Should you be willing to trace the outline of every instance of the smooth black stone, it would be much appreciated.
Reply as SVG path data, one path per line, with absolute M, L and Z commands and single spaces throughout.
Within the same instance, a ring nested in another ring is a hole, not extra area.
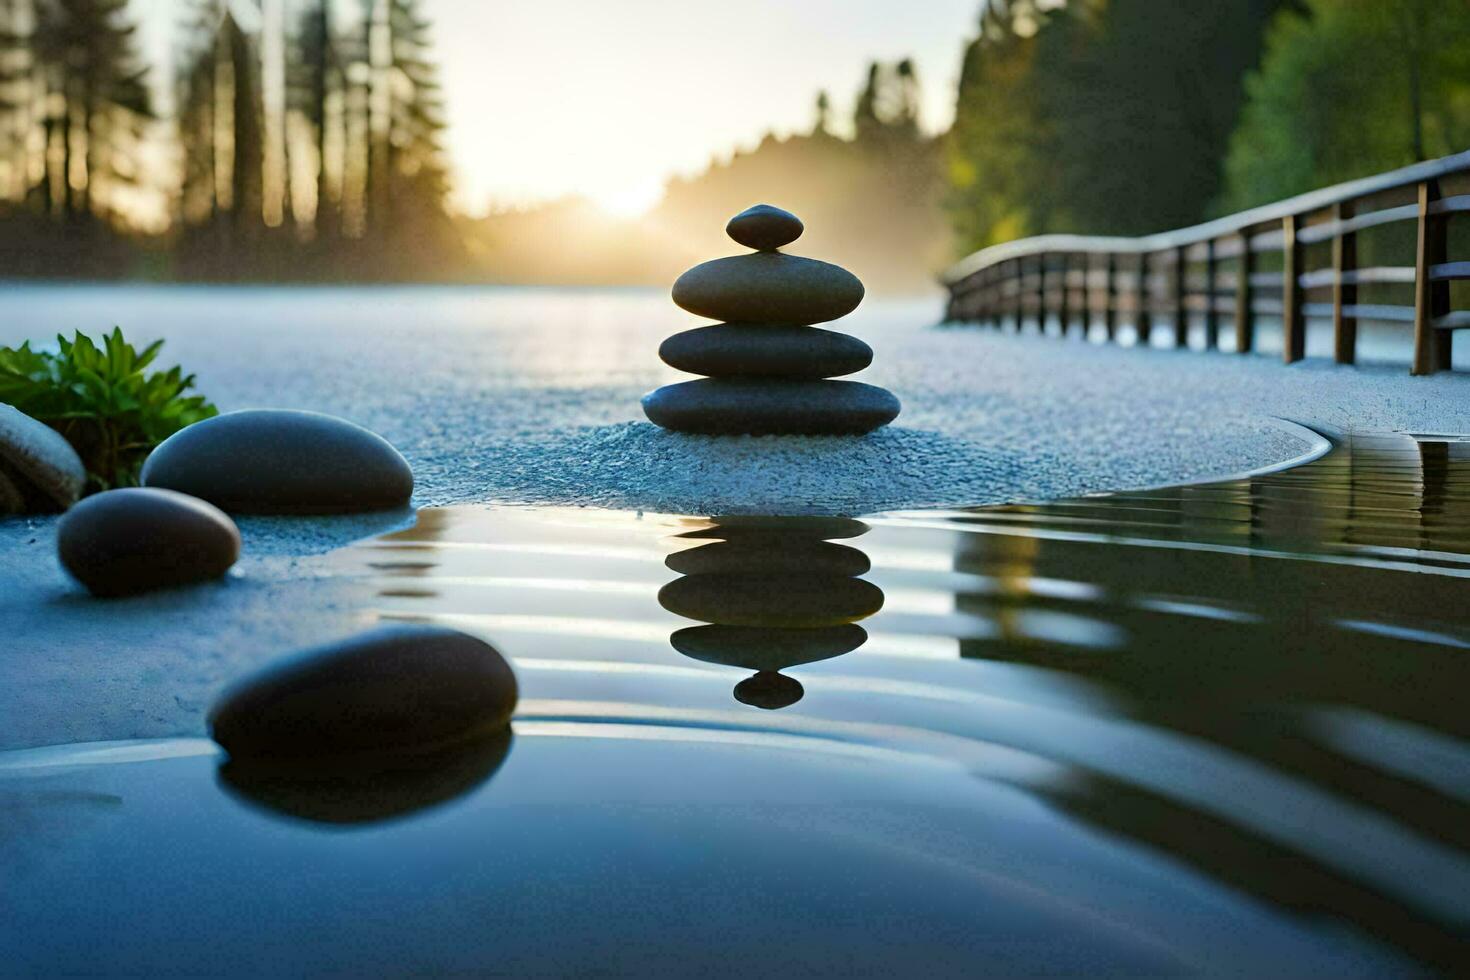
M 741 245 L 758 250 L 775 250 L 797 240 L 804 231 L 804 226 L 800 219 L 789 211 L 766 204 L 757 204 L 731 218 L 726 227 L 728 236 Z
M 846 625 L 871 616 L 883 607 L 883 591 L 863 579 L 793 574 L 703 574 L 687 576 L 668 583 L 659 590 L 658 600 L 666 611 L 709 624 L 802 629 Z
M 868 633 L 856 623 L 820 628 L 769 628 L 721 625 L 688 626 L 671 634 L 671 645 L 681 654 L 700 661 L 758 671 L 775 671 L 834 658 L 855 651 L 867 641 Z
M 854 577 L 866 574 L 871 566 L 868 557 L 858 549 L 816 540 L 791 540 L 776 543 L 747 539 L 735 541 L 713 541 L 702 546 L 668 554 L 665 560 L 666 567 L 680 574 L 735 573 L 801 573 Z
M 804 687 L 795 679 L 778 673 L 762 672 L 742 681 L 735 686 L 734 693 L 736 700 L 753 707 L 769 710 L 778 710 L 796 703 L 804 696 Z
M 407 624 L 381 628 L 281 658 L 231 687 L 214 706 L 209 718 L 212 736 L 235 759 L 269 762 L 346 759 L 390 753 L 413 754 L 431 752 L 492 735 L 506 727 L 519 695 L 515 675 L 503 657 L 488 643 L 454 630 Z
M 271 765 L 230 758 L 218 770 L 220 784 L 239 799 L 268 811 L 311 823 L 345 825 L 372 823 L 404 816 L 456 799 L 486 782 L 502 765 L 512 746 L 513 736 L 509 729 L 434 753 L 418 755 L 389 754 L 362 761 L 360 765 Z
M 853 381 L 781 381 L 750 379 L 704 379 L 662 387 L 642 398 L 645 415 L 654 423 L 668 429 L 691 433 L 717 435 L 744 434 L 758 435 L 777 434 L 833 435 L 866 433 L 890 423 L 900 412 L 899 400 L 884 389 Z
M 26 485 L 24 481 L 17 479 L 14 473 L 8 470 L 4 463 L 0 461 L 0 515 L 18 514 L 26 512 L 28 505 L 28 497 L 25 489 Z
M 64 568 L 95 595 L 102 597 L 117 597 L 214 580 L 223 576 L 237 560 L 242 542 L 237 528 L 227 515 L 203 501 L 169 490 L 130 488 L 101 493 L 76 504 L 59 522 L 57 536 L 59 558 Z
M 854 337 L 809 326 L 796 327 L 740 324 L 718 324 L 680 332 L 664 340 L 658 355 L 668 366 L 695 374 L 719 377 L 737 376 L 818 379 L 841 376 L 863 370 L 871 364 L 873 353 L 868 345 Z
M 6 404 L 0 403 L 0 494 L 0 514 L 63 511 L 77 502 L 84 489 L 86 474 L 84 464 L 65 437 L 45 424 Z
M 792 325 L 813 324 L 837 319 L 853 311 L 864 297 L 864 287 L 856 277 L 841 267 L 809 258 L 771 252 L 763 252 L 710 260 L 687 271 L 673 284 L 673 302 L 690 313 L 718 321 Z
M 383 438 L 346 420 L 315 413 L 280 410 L 249 410 L 222 415 L 191 425 L 169 438 L 148 457 L 141 476 L 145 486 L 173 489 L 204 499 L 234 514 L 324 514 L 386 510 L 407 505 L 413 492 L 413 475 L 405 459 Z

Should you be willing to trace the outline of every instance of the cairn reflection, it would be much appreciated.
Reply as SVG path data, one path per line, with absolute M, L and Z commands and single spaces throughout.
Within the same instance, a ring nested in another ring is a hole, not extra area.
M 669 612 L 707 624 L 675 630 L 670 639 L 675 650 L 693 659 L 755 672 L 735 686 L 734 697 L 743 704 L 770 710 L 786 708 L 804 697 L 802 684 L 781 671 L 847 654 L 864 645 L 868 633 L 857 623 L 882 609 L 883 593 L 861 577 L 871 569 L 868 557 L 857 548 L 837 541 L 855 539 L 869 530 L 861 521 L 839 518 L 767 517 L 714 517 L 708 525 L 678 535 L 674 540 L 695 545 L 667 556 L 666 567 L 682 576 L 661 588 L 658 601 Z

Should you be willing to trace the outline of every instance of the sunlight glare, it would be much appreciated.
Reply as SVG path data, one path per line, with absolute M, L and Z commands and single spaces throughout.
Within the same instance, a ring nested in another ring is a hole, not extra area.
M 598 207 L 612 217 L 627 219 L 640 217 L 657 205 L 664 195 L 664 183 L 655 177 L 637 183 L 592 194 L 592 199 Z

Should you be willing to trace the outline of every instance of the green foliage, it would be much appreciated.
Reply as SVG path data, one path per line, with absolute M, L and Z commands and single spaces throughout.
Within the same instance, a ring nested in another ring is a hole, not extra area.
M 97 490 L 136 485 L 143 462 L 152 449 L 179 429 L 217 414 L 217 409 L 202 397 L 184 394 L 194 386 L 195 378 L 176 366 L 166 371 L 146 372 L 159 354 L 163 341 L 157 341 L 140 352 L 126 341 L 117 327 L 100 345 L 78 332 L 72 341 L 59 336 L 57 353 L 32 350 L 28 342 L 17 348 L 0 348 L 0 400 L 54 428 L 69 440 L 87 467 L 90 487 Z
M 1228 186 L 1223 207 L 1235 210 L 1464 149 L 1470 142 L 1470 5 L 1461 0 L 1308 0 L 1305 12 L 1284 11 L 1271 26 L 1264 65 L 1247 81 L 1248 102 L 1231 144 L 1226 167 Z
M 1158 0 L 1074 0 L 1064 5 L 1037 0 L 989 0 L 983 7 L 979 36 L 965 52 L 954 126 L 948 142 L 949 211 L 963 251 L 1019 237 L 1050 232 L 1142 234 L 1203 221 L 1222 184 L 1221 163 L 1243 99 L 1243 77 L 1258 62 L 1264 26 L 1285 0 L 1236 0 L 1230 3 L 1163 3 Z
M 956 118 L 945 145 L 950 188 L 947 204 L 957 244 L 962 252 L 1056 228 L 1048 211 L 1055 194 L 1055 182 L 1049 179 L 1053 140 L 1051 126 L 1039 108 L 1036 32 L 1042 16 L 1033 3 L 985 4 L 979 36 L 965 51 L 959 85 Z
M 1055 14 L 1038 37 L 1040 63 L 1058 68 L 1043 72 L 1037 81 L 1042 113 L 1059 137 L 1054 150 L 1057 180 L 1064 197 L 1057 207 L 1070 226 L 1057 230 L 1138 236 L 1204 221 L 1223 187 L 1223 160 L 1244 101 L 1244 78 L 1259 63 L 1266 28 L 1282 0 L 1234 0 L 1228 3 L 1160 3 L 1155 0 L 1109 0 L 1105 3 L 1073 3 Z

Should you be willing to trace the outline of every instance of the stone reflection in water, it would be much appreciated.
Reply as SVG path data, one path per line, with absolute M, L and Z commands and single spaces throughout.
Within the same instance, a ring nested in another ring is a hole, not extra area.
M 441 563 L 435 555 L 438 544 L 450 537 L 453 518 L 451 511 L 443 508 L 424 508 L 417 512 L 412 526 L 379 539 L 378 545 L 388 547 L 393 557 L 370 562 L 368 567 L 390 581 L 377 593 L 384 598 L 413 599 L 432 599 L 440 594 L 431 582 Z
M 670 612 L 708 624 L 678 629 L 670 638 L 674 649 L 694 659 L 756 672 L 735 686 L 734 695 L 742 703 L 765 709 L 780 709 L 798 702 L 805 692 L 801 684 L 782 670 L 847 654 L 866 642 L 867 632 L 857 623 L 882 609 L 883 592 L 858 576 L 868 573 L 871 564 L 863 551 L 837 540 L 857 538 L 869 529 L 860 521 L 838 518 L 762 517 L 713 518 L 709 525 L 678 535 L 674 541 L 696 545 L 667 556 L 666 567 L 684 576 L 665 585 L 659 592 L 659 603 Z
M 219 783 L 234 797 L 271 813 L 311 823 L 339 825 L 369 824 L 403 817 L 459 798 L 485 783 L 496 773 L 510 752 L 514 736 L 509 729 L 487 737 L 430 753 L 381 756 L 346 763 L 334 761 L 271 766 L 229 759 L 218 770 Z

